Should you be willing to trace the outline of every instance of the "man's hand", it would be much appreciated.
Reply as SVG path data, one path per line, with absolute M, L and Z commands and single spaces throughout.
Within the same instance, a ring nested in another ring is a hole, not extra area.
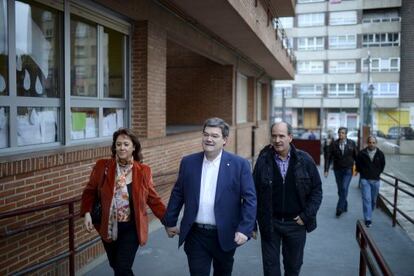
M 235 235 L 234 241 L 238 244 L 236 245 L 241 245 L 245 243 L 248 239 L 248 237 L 242 233 L 240 232 L 236 232 Z
M 327 177 L 328 176 L 328 172 L 324 172 L 324 176 Z
M 293 219 L 297 222 L 296 223 L 303 226 L 304 224 L 304 223 L 300 217 L 301 216 L 298 216 Z
M 252 238 L 256 240 L 257 240 L 257 233 L 258 232 L 254 231 L 252 233 Z
M 86 212 L 84 216 L 84 225 L 87 232 L 90 233 L 94 228 L 93 223 L 92 225 L 92 220 L 91 216 L 89 212 Z
M 178 227 L 176 226 L 172 227 L 165 227 L 166 232 L 169 238 L 173 238 L 175 235 L 179 235 L 180 231 Z

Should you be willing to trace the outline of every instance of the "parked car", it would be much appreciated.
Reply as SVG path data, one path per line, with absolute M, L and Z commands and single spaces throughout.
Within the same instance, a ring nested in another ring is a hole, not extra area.
M 410 127 L 399 127 L 395 126 L 397 127 L 391 127 L 389 128 L 387 138 L 392 139 L 405 139 L 410 140 L 414 139 L 414 130 Z
M 378 138 L 385 138 L 387 137 L 384 132 L 383 132 L 380 130 L 374 130 L 373 129 L 372 134 Z
M 358 141 L 358 131 L 348 131 L 347 136 L 348 139 L 353 140 L 356 144 Z

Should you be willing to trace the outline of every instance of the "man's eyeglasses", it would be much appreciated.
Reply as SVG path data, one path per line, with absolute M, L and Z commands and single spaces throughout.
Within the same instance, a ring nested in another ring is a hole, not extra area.
M 210 134 L 206 132 L 203 132 L 202 134 L 204 139 L 205 137 L 206 139 L 210 137 L 213 139 L 220 139 L 222 136 L 218 134 L 212 133 L 214 134 Z

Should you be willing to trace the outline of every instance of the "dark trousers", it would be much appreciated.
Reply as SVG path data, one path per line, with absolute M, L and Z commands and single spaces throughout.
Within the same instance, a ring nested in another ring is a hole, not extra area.
M 231 276 L 233 266 L 235 249 L 226 252 L 222 250 L 219 243 L 217 230 L 210 230 L 198 228 L 194 225 L 185 239 L 184 248 L 185 253 L 186 251 L 191 276 L 210 276 L 211 264 L 213 261 L 214 276 Z
M 118 236 L 117 240 L 110 243 L 103 241 L 104 248 L 105 248 L 110 265 L 114 271 L 114 276 L 134 275 L 132 270 L 132 266 L 139 246 L 138 239 L 134 222 L 122 222 L 118 224 Z
M 348 204 L 347 199 L 349 187 L 350 183 L 352 179 L 352 168 L 342 168 L 344 169 L 340 169 L 334 170 L 335 177 L 337 185 L 338 193 L 338 197 L 339 197 L 337 205 L 337 211 L 346 212 L 348 209 Z
M 283 262 L 285 273 L 284 275 L 289 276 L 298 275 L 303 262 L 304 248 L 306 240 L 306 231 L 305 226 L 298 225 L 295 221 L 290 221 L 284 222 L 277 220 L 273 220 L 273 232 L 269 240 L 261 240 L 264 276 L 282 276 L 280 266 L 280 247 L 282 247 Z

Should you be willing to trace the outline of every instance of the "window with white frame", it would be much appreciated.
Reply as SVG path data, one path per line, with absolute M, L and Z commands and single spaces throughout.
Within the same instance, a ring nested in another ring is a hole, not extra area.
M 398 10 L 379 11 L 375 10 L 376 11 L 370 12 L 371 11 L 364 12 L 362 20 L 363 23 L 371 23 L 392 22 L 399 22 L 401 19 Z
M 239 73 L 237 75 L 237 93 L 236 100 L 237 110 L 237 114 L 236 118 L 237 123 L 243 123 L 247 122 L 248 96 L 248 92 L 247 77 Z
M 309 51 L 324 50 L 324 37 L 300 37 L 298 38 L 297 39 L 297 44 L 298 50 Z
M 319 74 L 324 73 L 324 62 L 322 61 L 298 61 L 297 64 L 297 73 L 300 74 Z
M 321 26 L 325 25 L 325 14 L 323 13 L 308 13 L 306 14 L 299 14 L 298 17 L 298 27 Z
M 321 84 L 299 84 L 301 85 L 296 85 L 297 97 L 303 97 L 307 98 L 312 97 L 321 97 L 323 94 L 323 85 Z
M 400 44 L 400 34 L 398 33 L 377 33 L 375 34 L 363 34 L 362 45 L 364 47 L 382 47 L 399 46 Z
M 292 85 L 290 84 L 276 84 L 276 97 L 283 97 L 283 93 L 284 94 L 284 98 L 292 98 Z
M 293 19 L 295 18 L 291 17 L 280 17 L 276 20 L 278 20 L 282 28 L 285 29 L 293 28 Z
M 85 5 L 70 3 L 70 27 L 68 33 L 71 56 L 66 62 L 63 57 L 65 50 L 63 40 L 65 30 L 63 20 L 64 7 L 58 3 L 40 4 L 34 1 L 14 1 L 11 7 L 6 6 L 12 1 L 0 0 L 0 96 L 2 104 L 0 106 L 0 152 L 12 152 L 18 150 L 30 151 L 52 146 L 69 145 L 80 139 L 92 139 L 91 142 L 104 137 L 110 138 L 115 129 L 125 125 L 127 102 L 127 89 L 125 85 L 128 70 L 125 69 L 127 56 L 126 49 L 129 31 L 129 24 L 111 17 L 111 29 L 105 25 L 109 20 L 103 13 L 90 9 Z M 64 67 L 70 65 L 69 91 L 65 91 Z M 15 62 L 8 62 L 8 49 L 12 48 L 16 55 Z M 9 22 L 15 22 L 11 34 L 7 34 Z M 8 80 L 15 77 L 17 83 L 9 84 Z M 7 14 L 8 9 L 13 14 Z M 70 125 L 64 125 L 65 120 Z
M 356 24 L 357 22 L 357 12 L 355 11 L 342 11 L 340 12 L 331 12 L 329 16 L 329 25 L 347 25 Z
M 376 83 L 372 83 L 373 89 L 373 97 L 376 98 L 398 98 L 399 96 L 399 83 L 397 82 L 378 82 Z M 361 83 L 361 91 L 366 92 L 367 90 L 367 83 Z
M 354 60 L 330 60 L 329 63 L 329 73 L 355 73 L 356 71 L 356 61 Z
M 400 70 L 400 58 L 394 57 L 390 57 L 392 58 L 371 58 L 370 71 L 373 72 L 399 72 Z M 363 59 L 362 58 L 361 63 L 362 72 L 367 72 L 369 64 L 368 63 L 368 59 Z
M 356 93 L 356 85 L 353 83 L 331 83 L 333 84 L 329 84 L 328 93 L 328 97 L 355 97 Z
M 338 36 L 330 36 L 329 39 L 329 48 L 332 49 L 355 49 L 357 45 L 356 44 L 356 35 L 340 35 Z

